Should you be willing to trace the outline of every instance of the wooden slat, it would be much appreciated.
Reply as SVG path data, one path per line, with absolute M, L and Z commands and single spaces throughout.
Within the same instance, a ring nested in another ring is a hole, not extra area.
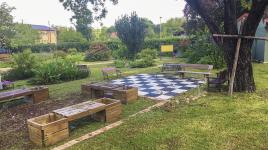
M 53 133 L 54 134 L 45 135 L 44 140 L 44 145 L 47 146 L 52 145 L 60 141 L 64 140 L 64 139 L 69 137 L 69 130 L 67 127 L 66 129 Z

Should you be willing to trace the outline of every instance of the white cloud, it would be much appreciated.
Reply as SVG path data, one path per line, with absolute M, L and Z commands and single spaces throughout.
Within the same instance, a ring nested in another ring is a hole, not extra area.
M 139 16 L 148 18 L 155 23 L 159 23 L 159 16 L 163 17 L 163 22 L 170 18 L 179 17 L 183 17 L 183 9 L 185 4 L 184 0 L 119 0 L 119 3 L 116 5 L 112 5 L 110 2 L 107 4 L 108 14 L 106 18 L 102 20 L 105 26 L 109 26 L 114 24 L 115 20 L 119 17 L 124 14 L 129 14 L 133 11 L 136 11 Z M 62 5 L 58 0 L 0 0 L 0 2 L 7 2 L 11 6 L 17 7 L 13 14 L 15 17 L 15 21 L 19 22 L 24 21 L 24 23 L 37 24 L 48 25 L 48 20 L 51 24 L 58 25 L 67 26 L 71 26 L 69 18 L 71 17 L 72 13 L 65 10 Z M 99 23 L 94 23 L 94 27 L 99 27 Z

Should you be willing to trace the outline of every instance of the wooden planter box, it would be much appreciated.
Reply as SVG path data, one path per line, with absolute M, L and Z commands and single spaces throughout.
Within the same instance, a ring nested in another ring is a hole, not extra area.
M 116 99 L 120 100 L 122 104 L 125 104 L 135 102 L 137 99 L 138 101 L 138 88 L 128 86 L 125 86 L 121 87 L 114 89 L 113 94 L 113 98 Z
M 37 87 L 31 88 L 31 89 L 33 93 L 32 97 L 33 101 L 33 103 L 39 103 L 48 99 L 49 97 L 49 91 L 48 87 L 44 87 L 40 86 L 42 87 Z
M 31 141 L 36 144 L 40 146 L 47 146 L 55 144 L 55 143 L 63 140 L 64 139 L 69 137 L 68 119 L 67 121 L 67 119 L 61 116 L 54 113 L 50 113 L 45 115 L 34 118 L 27 120 L 29 135 Z
M 93 118 L 99 121 L 107 121 L 105 122 L 110 123 L 115 122 L 121 119 L 122 110 L 122 106 L 120 101 L 118 100 L 111 99 L 107 98 L 104 98 L 96 100 L 96 102 L 102 103 L 106 105 L 106 106 L 105 110 L 97 113 L 93 115 Z

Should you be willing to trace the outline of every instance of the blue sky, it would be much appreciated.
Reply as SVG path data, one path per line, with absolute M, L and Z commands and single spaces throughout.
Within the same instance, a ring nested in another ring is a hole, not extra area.
M 124 14 L 129 14 L 133 11 L 136 11 L 139 16 L 148 18 L 157 24 L 159 21 L 160 15 L 163 19 L 163 22 L 170 18 L 178 17 L 182 17 L 183 13 L 182 11 L 185 5 L 184 0 L 119 0 L 119 3 L 116 5 L 112 5 L 109 1 L 107 4 L 108 14 L 106 18 L 102 20 L 105 26 L 110 26 L 114 24 L 115 20 L 119 17 Z M 48 25 L 48 23 L 55 25 L 68 26 L 72 26 L 69 20 L 72 14 L 71 12 L 67 12 L 63 7 L 61 3 L 57 0 L 0 0 L 0 2 L 7 2 L 11 6 L 17 7 L 15 11 L 14 9 L 13 15 L 15 16 L 15 21 L 18 22 L 24 21 L 24 23 L 35 24 Z M 95 22 L 93 26 L 96 28 L 100 27 L 99 23 Z

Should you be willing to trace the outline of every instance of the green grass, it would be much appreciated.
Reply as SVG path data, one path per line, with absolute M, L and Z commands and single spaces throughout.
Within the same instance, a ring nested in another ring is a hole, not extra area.
M 124 124 L 118 128 L 114 129 L 94 138 L 85 141 L 70 148 L 71 150 L 96 149 L 151 149 L 161 150 L 164 149 L 212 149 L 268 149 L 268 74 L 268 64 L 254 64 L 254 74 L 258 90 L 256 93 L 237 93 L 232 97 L 227 96 L 226 93 L 210 93 L 206 96 L 201 98 L 194 102 L 177 104 L 175 108 L 170 111 L 165 111 L 162 109 L 156 109 L 148 113 L 130 119 Z M 176 98 L 181 101 L 185 101 L 187 98 L 180 98 Z

